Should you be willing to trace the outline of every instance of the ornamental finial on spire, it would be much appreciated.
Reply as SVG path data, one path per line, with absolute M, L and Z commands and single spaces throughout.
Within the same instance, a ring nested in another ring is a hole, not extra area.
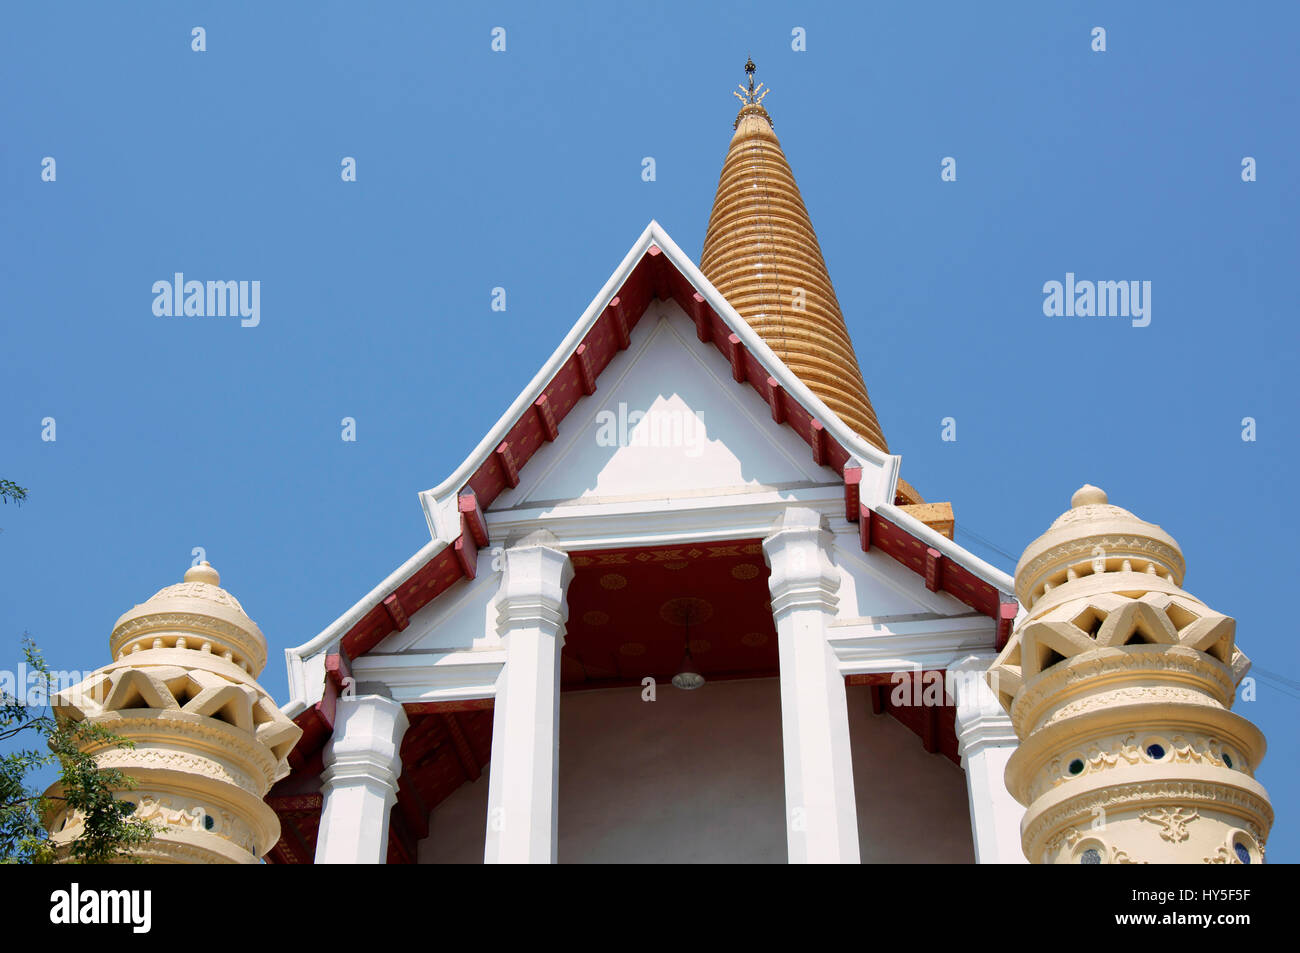
M 763 100 L 770 90 L 764 87 L 763 82 L 755 85 L 754 76 L 756 67 L 751 57 L 748 57 L 744 68 L 747 75 L 747 84 L 739 84 L 739 92 L 733 91 L 733 95 L 740 99 L 742 107 L 732 128 L 738 127 L 741 118 L 750 114 L 763 116 L 771 125 L 771 119 L 762 104 Z

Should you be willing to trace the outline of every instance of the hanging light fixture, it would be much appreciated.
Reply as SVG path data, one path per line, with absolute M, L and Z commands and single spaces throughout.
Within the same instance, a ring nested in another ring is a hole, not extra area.
M 672 678 L 672 683 L 676 688 L 689 691 L 697 689 L 705 683 L 705 677 L 698 672 L 690 651 L 689 627 L 691 614 L 688 609 L 683 616 L 686 629 L 684 651 L 684 656 L 678 671 Z

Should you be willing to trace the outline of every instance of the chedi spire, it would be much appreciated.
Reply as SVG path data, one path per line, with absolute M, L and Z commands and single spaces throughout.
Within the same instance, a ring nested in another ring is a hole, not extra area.
M 747 82 L 734 93 L 742 102 L 720 178 L 701 256 L 701 271 L 791 370 L 849 426 L 876 447 L 888 452 L 887 443 L 868 396 L 852 345 L 813 227 L 763 101 L 769 90 L 754 82 L 753 59 L 746 63 Z

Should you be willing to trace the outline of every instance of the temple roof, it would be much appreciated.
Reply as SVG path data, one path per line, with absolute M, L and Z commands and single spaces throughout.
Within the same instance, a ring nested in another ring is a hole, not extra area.
M 772 351 L 657 223 L 652 221 L 555 351 L 475 449 L 446 480 L 420 495 L 432 539 L 313 639 L 286 651 L 291 699 L 281 708 L 304 732 L 289 759 L 294 773 L 269 795 L 287 830 L 272 859 L 293 862 L 311 859 L 322 796 L 311 785 L 323 768 L 323 750 L 333 731 L 336 704 L 350 676 L 350 663 L 377 648 L 385 639 L 412 626 L 413 616 L 458 585 L 475 580 L 482 549 L 508 543 L 486 520 L 496 501 L 538 471 L 529 464 L 546 445 L 556 442 L 580 402 L 595 395 L 601 376 L 620 352 L 629 350 L 655 300 L 671 303 L 715 360 L 726 363 L 731 381 L 755 392 L 769 408 L 773 424 L 795 434 L 831 486 L 842 482 L 845 522 L 856 523 L 861 550 L 881 553 L 915 573 L 931 592 L 944 592 L 996 621 L 998 649 L 1010 632 L 1015 605 L 1006 603 L 1012 579 L 960 547 L 909 505 L 900 505 L 899 457 L 885 453 L 853 430 Z M 464 734 L 468 748 L 480 751 L 463 762 L 479 772 L 490 740 L 492 699 L 469 694 L 454 700 L 411 706 L 413 715 L 456 713 L 448 732 Z M 436 741 L 438 721 L 430 719 L 428 737 Z M 907 707 L 895 713 L 912 730 Z M 414 744 L 422 744 L 424 728 L 413 729 Z M 390 858 L 410 855 L 390 845 Z M 955 740 L 944 752 L 956 758 Z M 589 560 L 594 549 L 576 555 Z M 489 654 L 463 651 L 468 658 Z M 408 822 L 419 829 L 419 816 Z
M 746 64 L 749 85 L 736 94 L 743 102 L 720 177 L 701 256 L 700 270 L 790 370 L 855 432 L 886 453 L 888 446 L 866 390 L 850 337 L 804 202 L 762 101 L 768 91 L 754 85 L 752 60 Z
M 578 400 L 595 392 L 597 379 L 618 352 L 625 349 L 652 299 L 674 300 L 695 324 L 700 341 L 710 343 L 731 366 L 734 380 L 754 389 L 770 406 L 773 421 L 792 429 L 808 446 L 813 459 L 845 481 L 846 518 L 863 526 L 863 548 L 878 548 L 981 612 L 1001 621 L 1000 593 L 1012 592 L 1011 578 L 966 551 L 913 513 L 914 507 L 894 505 L 903 484 L 898 475 L 901 458 L 884 453 L 855 432 L 780 360 L 656 222 L 651 222 L 582 316 L 525 389 L 464 462 L 441 484 L 420 494 L 432 539 L 351 608 L 312 640 L 289 650 L 291 700 L 283 708 L 296 719 L 320 699 L 319 684 L 307 686 L 302 662 L 342 649 L 351 659 L 365 654 L 419 610 L 462 578 L 474 578 L 478 548 L 489 544 L 484 514 L 502 492 L 518 484 L 521 471 L 544 444 L 553 441 Z

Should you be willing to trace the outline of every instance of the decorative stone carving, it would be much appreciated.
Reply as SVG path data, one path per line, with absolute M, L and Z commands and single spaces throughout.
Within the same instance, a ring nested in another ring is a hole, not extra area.
M 1200 816 L 1195 808 L 1190 809 L 1162 807 L 1158 809 L 1145 811 L 1139 814 L 1139 819 L 1157 824 L 1161 827 L 1160 834 L 1162 839 L 1175 843 L 1179 843 L 1188 839 L 1187 825 Z
M 205 562 L 185 573 L 185 582 L 167 587 L 120 618 L 109 641 L 116 660 L 51 699 L 57 718 L 93 721 L 133 743 L 133 749 L 98 745 L 86 748 L 102 766 L 116 768 L 136 781 L 137 788 L 117 795 L 136 804 L 134 815 L 157 825 L 156 836 L 135 855 L 139 860 L 164 863 L 253 863 L 274 845 L 281 833 L 278 818 L 262 799 L 273 783 L 288 773 L 287 759 L 301 733 L 254 679 L 266 662 L 266 640 L 235 598 L 220 587 L 217 571 Z M 82 820 L 56 808 L 45 820 L 56 843 L 69 841 L 80 830 Z M 61 792 L 56 784 L 47 794 L 56 798 Z
M 989 681 L 1021 741 L 1005 770 L 1008 789 L 1027 809 L 1020 833 L 1026 856 L 1041 863 L 1260 862 L 1273 814 L 1267 794 L 1253 777 L 1266 745 L 1257 727 L 1229 710 L 1249 661 L 1235 645 L 1235 620 L 1215 611 L 1181 588 L 1185 567 L 1177 542 L 1161 529 L 1109 504 L 1103 491 L 1086 485 L 1075 494 L 1071 509 L 1025 550 L 1016 571 L 1016 594 L 1029 609 L 990 670 Z

